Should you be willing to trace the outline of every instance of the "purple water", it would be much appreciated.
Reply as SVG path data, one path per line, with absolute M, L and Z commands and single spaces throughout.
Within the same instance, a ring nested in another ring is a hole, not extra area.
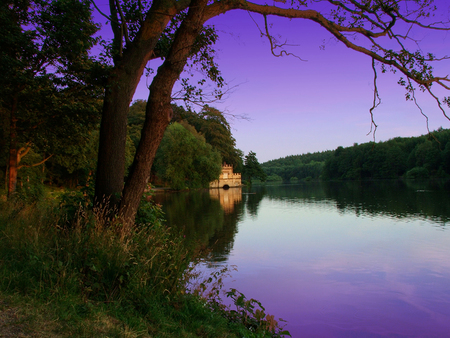
M 238 269 L 225 283 L 226 288 L 235 288 L 250 298 L 254 298 L 262 302 L 268 312 L 287 321 L 286 329 L 290 331 L 293 337 L 450 337 L 450 232 L 443 226 L 425 218 L 416 218 L 370 215 L 339 210 L 333 200 L 315 202 L 290 199 L 264 199 L 260 202 L 257 214 L 245 213 L 237 226 L 238 230 L 229 256 L 220 265 L 236 265 Z

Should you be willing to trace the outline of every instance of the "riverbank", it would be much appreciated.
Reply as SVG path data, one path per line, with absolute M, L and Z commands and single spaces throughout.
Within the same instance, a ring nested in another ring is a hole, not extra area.
M 152 222 L 139 224 L 132 233 L 123 234 L 115 227 L 108 227 L 102 217 L 101 211 L 92 212 L 88 205 L 83 204 L 80 194 L 75 193 L 62 196 L 56 196 L 28 205 L 17 201 L 0 203 L 0 316 L 0 336 L 5 337 L 219 337 L 264 337 L 281 336 L 278 328 L 268 322 L 272 318 L 253 313 L 252 302 L 248 302 L 235 291 L 230 294 L 240 311 L 232 311 L 222 306 L 218 297 L 199 293 L 195 295 L 188 292 L 188 287 L 195 277 L 192 268 L 197 260 L 194 248 L 189 248 L 184 245 L 182 236 L 164 226 L 159 208 L 151 203 L 143 205 L 145 216 Z

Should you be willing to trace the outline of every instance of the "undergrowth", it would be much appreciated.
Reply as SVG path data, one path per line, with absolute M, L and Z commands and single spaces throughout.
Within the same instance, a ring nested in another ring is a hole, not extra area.
M 229 294 L 237 307 L 237 311 L 222 307 L 217 297 L 207 297 L 206 293 L 188 292 L 187 287 L 194 275 L 192 271 L 195 266 L 195 250 L 185 247 L 181 236 L 164 225 L 160 208 L 147 199 L 142 203 L 139 222 L 131 232 L 125 235 L 107 224 L 102 210 L 93 210 L 87 199 L 73 191 L 53 199 L 49 198 L 31 205 L 16 202 L 2 202 L 0 213 L 0 297 L 20 297 L 26 304 L 33 303 L 36 309 L 44 307 L 51 318 L 56 318 L 59 324 L 54 326 L 58 336 L 169 337 L 278 337 L 287 334 L 267 315 L 259 302 L 253 300 L 247 301 L 243 295 L 233 289 Z M 217 288 L 219 274 L 200 285 L 212 285 L 212 289 Z M 255 304 L 262 308 L 254 311 Z M 145 224 L 144 219 L 152 220 Z

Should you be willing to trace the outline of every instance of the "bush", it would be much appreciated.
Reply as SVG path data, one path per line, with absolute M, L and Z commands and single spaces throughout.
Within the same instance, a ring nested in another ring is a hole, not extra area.
M 414 167 L 413 169 L 409 170 L 406 174 L 406 178 L 409 179 L 425 179 L 429 178 L 429 173 L 427 169 L 423 167 Z
M 282 181 L 283 179 L 282 177 L 276 174 L 272 174 L 274 175 L 269 175 L 266 180 L 268 182 L 278 181 Z
M 144 194 L 141 200 L 136 216 L 135 223 L 139 225 L 146 224 L 152 224 L 152 226 L 161 226 L 164 221 L 164 214 L 160 206 L 156 204 L 151 198 L 151 194 L 152 193 L 148 192 Z

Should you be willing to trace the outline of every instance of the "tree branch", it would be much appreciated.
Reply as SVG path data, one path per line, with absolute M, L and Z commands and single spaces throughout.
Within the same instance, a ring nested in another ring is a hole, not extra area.
M 129 44 L 130 42 L 128 31 L 128 26 L 127 28 L 126 20 L 123 13 L 119 0 L 116 0 L 116 4 L 119 14 L 121 18 L 121 22 L 120 24 L 122 33 L 125 38 L 126 43 Z
M 429 125 L 429 120 L 428 116 L 424 113 L 422 109 L 418 103 L 416 98 L 415 95 L 415 89 L 412 84 L 410 79 L 408 77 L 408 87 L 411 94 L 412 99 L 416 106 L 420 111 L 421 115 L 425 117 L 426 121 L 426 125 L 428 133 L 430 134 Z M 445 113 L 444 114 L 445 116 Z
M 450 89 L 448 76 L 442 77 L 424 77 L 422 73 L 418 72 L 413 69 L 408 69 L 407 65 L 401 63 L 401 59 L 406 53 L 412 54 L 407 51 L 397 38 L 396 40 L 399 44 L 401 49 L 399 52 L 390 51 L 377 44 L 374 39 L 386 36 L 392 38 L 400 36 L 393 33 L 392 29 L 399 18 L 408 23 L 414 24 L 424 28 L 444 30 L 450 30 L 450 28 L 442 27 L 437 27 L 430 25 L 419 25 L 418 21 L 408 19 L 404 16 L 400 15 L 398 9 L 388 8 L 381 9 L 381 12 L 391 17 L 390 23 L 384 23 L 379 16 L 377 20 L 383 24 L 374 25 L 381 30 L 377 32 L 364 28 L 362 22 L 360 25 L 348 26 L 333 22 L 317 11 L 310 9 L 303 10 L 290 8 L 287 9 L 274 6 L 264 5 L 260 5 L 244 0 L 226 0 L 210 4 L 205 13 L 206 20 L 233 9 L 243 9 L 252 12 L 262 14 L 263 16 L 272 15 L 290 18 L 306 19 L 316 22 L 332 34 L 337 39 L 349 48 L 356 51 L 369 56 L 379 62 L 396 68 L 406 76 L 421 85 L 426 86 L 436 83 L 446 89 Z M 350 41 L 345 33 L 356 33 L 369 39 L 369 41 L 381 51 L 386 55 L 379 55 L 376 51 Z M 328 0 L 331 4 L 337 5 L 351 12 L 353 11 L 345 6 L 340 1 Z M 423 57 L 420 61 L 424 62 L 429 61 Z M 358 4 L 355 0 L 350 0 L 354 5 Z M 373 24 L 373 19 L 368 20 Z M 365 9 L 366 7 L 359 5 L 360 7 Z
M 38 166 L 44 163 L 54 155 L 52 154 L 43 160 L 37 163 L 30 165 L 22 165 L 17 167 L 17 171 L 18 170 L 24 167 L 33 167 Z
M 374 87 L 373 92 L 374 93 L 373 98 L 373 104 L 369 111 L 370 112 L 371 120 L 371 124 L 370 131 L 366 134 L 368 135 L 372 133 L 373 131 L 373 137 L 374 143 L 376 139 L 375 136 L 378 125 L 375 123 L 373 111 L 381 104 L 381 100 L 379 94 L 377 86 L 377 73 L 375 65 L 375 61 L 372 57 L 372 68 L 374 76 L 373 83 L 374 83 Z
M 31 149 L 31 146 L 29 142 L 28 144 L 27 142 L 26 147 L 21 147 L 17 152 L 17 164 L 20 163 L 21 159 L 28 154 L 28 153 Z

